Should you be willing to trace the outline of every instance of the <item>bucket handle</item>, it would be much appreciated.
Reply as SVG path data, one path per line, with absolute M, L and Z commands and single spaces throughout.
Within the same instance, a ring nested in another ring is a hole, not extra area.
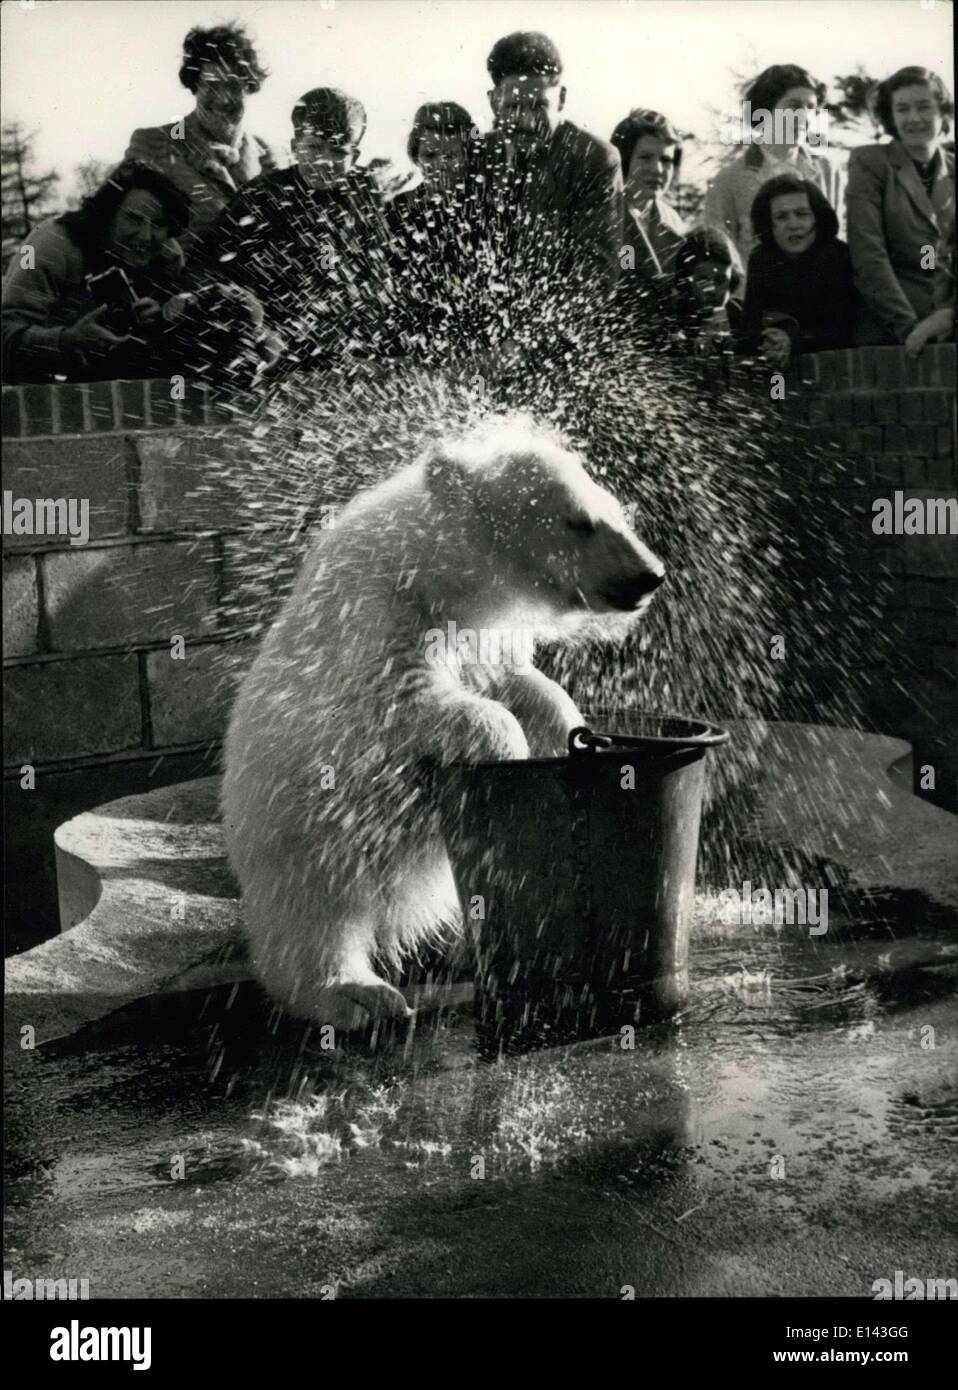
M 613 744 L 612 736 L 595 733 L 585 725 L 574 728 L 568 735 L 568 751 L 570 756 L 581 754 L 601 748 L 611 748 Z
M 728 742 L 730 736 L 727 730 L 708 724 L 704 733 L 683 738 L 672 739 L 599 733 L 584 725 L 575 727 L 568 735 L 568 752 L 571 757 L 578 757 L 616 746 L 657 749 L 661 750 L 663 744 L 674 743 L 689 750 L 721 745 Z

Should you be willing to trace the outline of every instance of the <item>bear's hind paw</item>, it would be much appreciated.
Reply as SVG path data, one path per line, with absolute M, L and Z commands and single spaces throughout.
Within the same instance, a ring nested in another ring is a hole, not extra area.
M 320 1011 L 322 1015 L 321 1022 L 328 1023 L 346 1031 L 364 1027 L 369 1021 L 392 1020 L 405 1023 L 412 1018 L 414 1013 L 399 990 L 382 979 L 371 982 L 340 981 L 322 991 Z

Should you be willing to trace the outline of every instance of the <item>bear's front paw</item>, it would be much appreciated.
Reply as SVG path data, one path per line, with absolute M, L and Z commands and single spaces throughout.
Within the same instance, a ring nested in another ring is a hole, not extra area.
M 476 699 L 446 712 L 442 721 L 441 738 L 443 763 L 522 760 L 529 758 L 529 745 L 520 723 L 504 706 L 490 700 Z

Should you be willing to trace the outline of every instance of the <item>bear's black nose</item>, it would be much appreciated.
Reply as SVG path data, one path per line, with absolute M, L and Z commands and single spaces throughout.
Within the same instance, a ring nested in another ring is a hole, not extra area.
M 614 607 L 627 611 L 637 607 L 642 598 L 654 591 L 665 579 L 665 571 L 660 569 L 649 569 L 636 576 L 615 582 L 606 588 L 606 597 Z

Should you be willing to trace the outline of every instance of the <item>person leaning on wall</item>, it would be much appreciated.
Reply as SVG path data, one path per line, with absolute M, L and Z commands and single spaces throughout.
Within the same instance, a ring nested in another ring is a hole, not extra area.
M 173 327 L 183 307 L 184 257 L 177 238 L 189 222 L 189 206 L 185 195 L 158 171 L 135 161 L 122 163 L 78 209 L 46 220 L 33 229 L 11 260 L 2 287 L 2 372 L 5 382 L 131 378 L 162 375 L 173 368 L 169 355 Z
M 876 94 L 876 112 L 890 143 L 853 149 L 849 163 L 847 202 L 848 238 L 856 284 L 865 306 L 854 337 L 858 344 L 905 344 L 923 322 L 943 306 L 942 299 L 947 295 L 949 246 L 953 245 L 955 218 L 955 153 L 942 144 L 950 129 L 954 108 L 950 94 L 938 76 L 923 67 L 904 67 L 880 84 Z M 939 331 L 953 335 L 953 316 L 949 333 L 946 315 L 941 315 Z
M 737 249 L 728 234 L 714 228 L 700 227 L 689 232 L 676 250 L 669 311 L 669 350 L 675 354 L 695 357 L 712 356 L 731 357 L 739 337 L 741 311 L 735 297 L 740 290 L 744 273 Z
M 268 74 L 246 32 L 238 24 L 224 24 L 208 29 L 192 28 L 184 40 L 179 80 L 195 97 L 195 108 L 186 116 L 165 126 L 135 129 L 124 157 L 151 164 L 165 174 L 190 200 L 191 212 L 190 227 L 182 242 L 187 255 L 237 191 L 256 177 L 279 166 L 278 156 L 262 139 L 244 131 L 246 97 L 259 91 Z
M 755 197 L 750 215 L 759 244 L 750 254 L 740 334 L 743 350 L 762 353 L 771 366 L 781 371 L 800 352 L 810 353 L 851 345 L 858 306 L 848 246 L 838 236 L 838 217 L 816 184 L 787 173 L 766 182 Z
M 292 109 L 294 166 L 260 176 L 237 194 L 204 238 L 193 259 L 205 292 L 215 298 L 214 286 L 232 285 L 253 294 L 261 307 L 276 371 L 330 369 L 356 357 L 388 356 L 395 327 L 390 238 L 385 206 L 377 182 L 357 162 L 367 122 L 363 102 L 335 88 L 314 88 L 302 96 Z M 212 362 L 223 356 L 216 343 L 223 339 L 212 323 L 208 354 Z

